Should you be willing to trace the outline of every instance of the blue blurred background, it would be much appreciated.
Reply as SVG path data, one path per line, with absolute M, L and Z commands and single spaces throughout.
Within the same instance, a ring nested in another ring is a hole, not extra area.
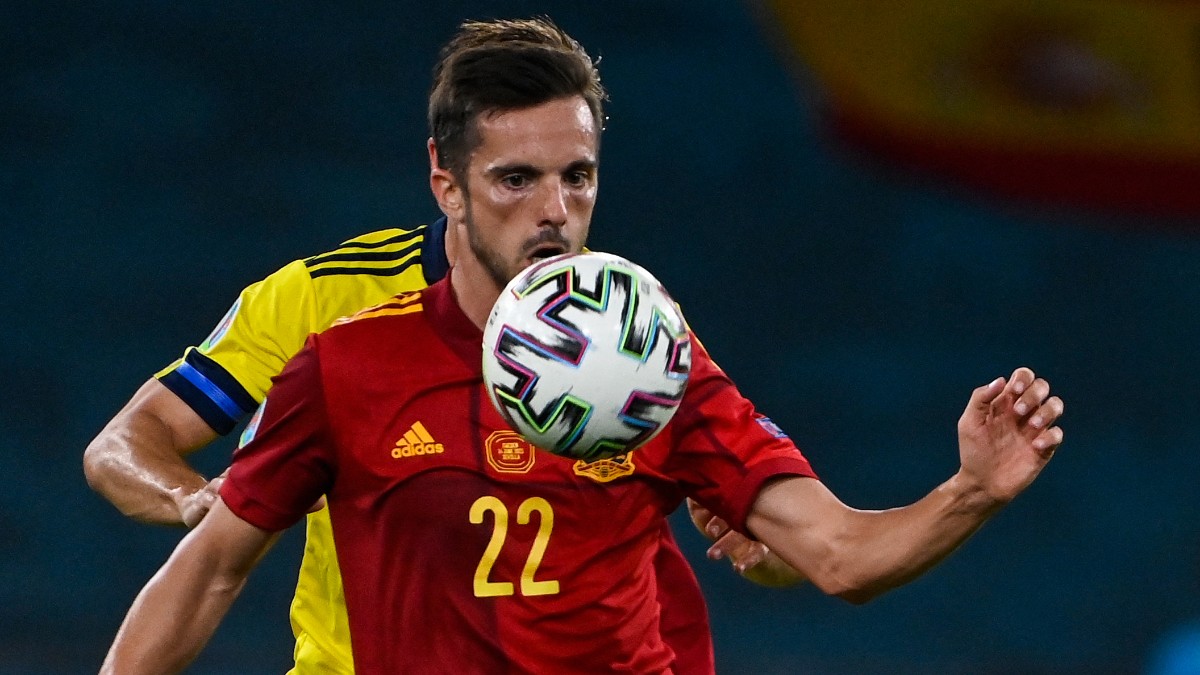
M 707 543 L 680 518 L 677 531 L 709 597 L 721 673 L 1167 673 L 1168 646 L 1200 615 L 1200 437 L 1195 346 L 1200 340 L 1200 220 L 1004 198 L 889 161 L 827 132 L 823 83 L 777 34 L 763 9 L 714 0 L 591 3 L 165 2 L 110 0 L 102 5 L 59 2 L 7 3 L 0 10 L 0 218 L 9 248 L 0 306 L 16 323 L 4 332 L 0 369 L 8 393 L 0 399 L 0 674 L 94 672 L 133 597 L 173 548 L 182 531 L 136 525 L 88 490 L 79 463 L 84 446 L 148 376 L 207 335 L 240 289 L 294 258 L 318 252 L 362 231 L 427 222 L 438 215 L 427 188 L 424 106 L 435 51 L 462 19 L 548 13 L 598 57 L 611 96 L 593 244 L 650 266 L 672 291 L 712 353 L 752 399 L 793 436 L 834 491 L 856 507 L 881 508 L 912 502 L 957 467 L 954 424 L 971 389 L 1024 364 L 1047 376 L 1067 403 L 1067 443 L 1037 483 L 933 573 L 864 607 L 851 607 L 807 587 L 783 591 L 756 588 L 702 556 Z M 267 673 L 287 670 L 292 647 L 286 613 L 303 538 L 298 527 L 268 557 L 192 673 Z M 220 471 L 232 448 L 227 440 L 197 457 L 204 471 Z

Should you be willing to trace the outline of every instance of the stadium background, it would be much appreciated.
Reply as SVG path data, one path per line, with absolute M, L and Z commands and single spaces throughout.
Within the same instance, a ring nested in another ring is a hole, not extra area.
M 741 388 L 798 441 L 827 482 L 851 505 L 878 508 L 911 502 L 955 469 L 954 424 L 971 388 L 1024 363 L 1047 375 L 1067 402 L 1068 443 L 1034 487 L 933 573 L 864 607 L 850 607 L 806 587 L 782 592 L 751 588 L 722 564 L 705 563 L 701 538 L 681 522 L 677 531 L 708 592 L 721 672 L 896 673 L 1159 673 L 1162 648 L 1200 617 L 1198 369 L 1200 247 L 1194 215 L 1165 217 L 994 196 L 879 157 L 826 132 L 827 89 L 756 9 L 716 0 L 594 3 L 158 2 L 111 0 L 100 6 L 62 2 L 8 3 L 0 11 L 0 219 L 8 243 L 0 305 L 9 318 L 0 359 L 5 394 L 0 403 L 0 674 L 94 672 L 132 597 L 170 551 L 181 532 L 127 522 L 85 486 L 79 462 L 84 445 L 147 376 L 206 335 L 240 288 L 296 257 L 317 252 L 361 231 L 424 222 L 437 215 L 426 186 L 423 109 L 434 52 L 461 18 L 549 13 L 601 59 L 612 98 L 593 244 L 649 265 L 682 302 L 694 327 Z M 192 673 L 282 673 L 291 656 L 286 611 L 302 534 L 297 527 L 270 555 Z M 198 459 L 207 471 L 219 470 L 231 449 L 227 442 Z M 433 617 L 427 625 L 395 627 L 437 634 Z

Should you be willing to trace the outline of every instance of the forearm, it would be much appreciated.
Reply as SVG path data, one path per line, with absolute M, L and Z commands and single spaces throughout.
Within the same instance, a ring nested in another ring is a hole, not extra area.
M 249 573 L 280 534 L 261 530 L 242 520 L 218 500 L 209 516 L 184 538 L 169 559 L 136 598 L 111 647 L 101 672 L 109 674 L 178 672 L 193 660 L 210 638 L 244 585 Z
M 822 590 L 858 603 L 914 579 L 946 557 L 1005 504 L 1021 492 L 1037 477 L 1063 440 L 1063 432 L 1056 424 L 1064 409 L 1062 400 L 1050 394 L 1048 383 L 1027 368 L 1017 368 L 1010 379 L 1000 378 L 975 389 L 958 423 L 960 469 L 956 475 L 913 505 L 886 511 L 859 511 L 846 506 L 816 479 L 778 478 L 761 488 L 747 517 L 746 527 Z
M 983 525 L 1002 506 L 977 489 L 968 487 L 956 475 L 917 502 L 909 506 L 885 511 L 855 513 L 845 542 L 846 550 L 842 558 L 846 566 L 843 575 L 851 581 L 853 591 L 845 598 L 853 602 L 863 602 L 910 581 L 937 565 Z
M 184 559 L 178 551 L 139 594 L 124 621 L 101 669 L 102 674 L 154 674 L 179 672 L 195 658 L 214 633 L 221 620 L 244 585 L 245 577 L 231 579 L 213 578 L 211 570 L 202 569 L 204 562 Z
M 124 514 L 143 522 L 182 525 L 181 500 L 187 495 L 203 489 L 208 481 L 173 451 L 170 434 L 150 423 L 113 428 L 108 426 L 89 446 L 85 458 L 85 472 L 89 485 L 108 500 Z
M 183 524 L 181 515 L 184 499 L 205 487 L 208 481 L 184 461 L 183 457 L 217 436 L 194 412 L 156 381 L 151 381 L 142 387 L 126 406 L 105 427 L 89 445 L 84 454 L 84 469 L 89 485 L 112 503 L 124 514 L 142 521 L 163 524 Z
M 853 510 L 836 501 L 836 507 L 823 507 L 824 517 L 797 527 L 782 520 L 752 516 L 747 525 L 782 558 L 803 573 L 824 591 L 855 603 L 864 602 L 912 580 L 935 566 L 971 536 L 1001 505 L 957 475 L 910 506 L 881 511 Z M 777 486 L 767 486 L 760 498 L 773 499 L 769 492 Z

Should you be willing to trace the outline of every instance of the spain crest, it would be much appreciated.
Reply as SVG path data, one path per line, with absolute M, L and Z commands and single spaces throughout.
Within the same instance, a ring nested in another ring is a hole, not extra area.
M 606 483 L 632 474 L 636 468 L 629 453 L 623 453 L 610 458 L 589 462 L 577 460 L 573 466 L 573 470 L 576 475 L 589 478 L 597 482 Z

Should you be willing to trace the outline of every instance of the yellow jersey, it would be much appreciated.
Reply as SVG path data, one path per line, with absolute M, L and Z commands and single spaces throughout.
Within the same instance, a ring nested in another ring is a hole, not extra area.
M 274 377 L 301 348 L 309 334 L 323 331 L 338 319 L 403 293 L 419 290 L 445 276 L 449 268 L 444 242 L 446 223 L 445 218 L 410 230 L 388 229 L 366 234 L 342 243 L 336 250 L 293 262 L 243 290 L 228 312 L 205 340 L 155 376 L 203 418 L 219 434 L 227 434 L 262 402 Z M 308 516 L 305 548 L 290 616 L 296 640 L 294 673 L 353 673 L 353 665 L 343 589 L 327 508 Z

